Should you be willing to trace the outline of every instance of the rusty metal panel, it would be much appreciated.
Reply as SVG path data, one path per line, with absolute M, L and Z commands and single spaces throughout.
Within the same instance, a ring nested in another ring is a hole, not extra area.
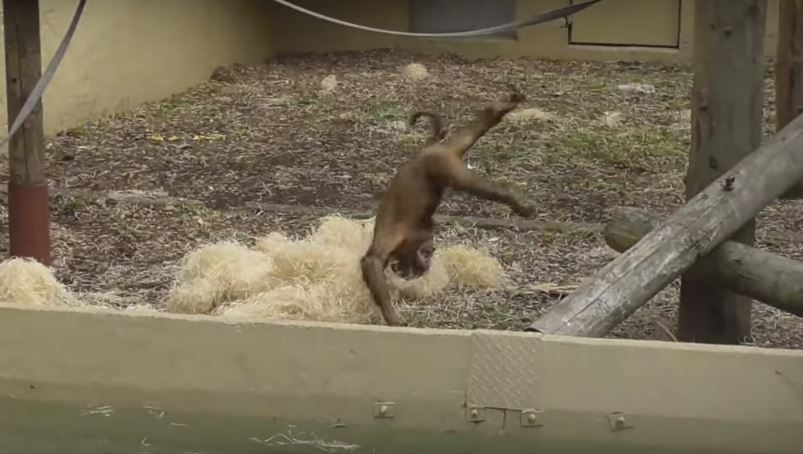
M 478 331 L 471 335 L 471 356 L 467 388 L 467 403 L 469 407 L 482 407 L 520 410 L 538 408 L 538 352 L 541 339 L 536 335 L 523 333 L 507 334 L 503 336 L 498 333 Z

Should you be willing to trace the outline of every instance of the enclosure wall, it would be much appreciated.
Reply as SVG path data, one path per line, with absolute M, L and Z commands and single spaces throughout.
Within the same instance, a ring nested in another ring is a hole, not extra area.
M 250 63 L 271 56 L 273 49 L 268 17 L 268 2 L 261 0 L 102 0 L 88 3 L 82 20 L 71 47 L 44 97 L 44 116 L 46 133 L 50 133 L 180 92 L 208 78 L 216 66 L 237 62 Z M 40 0 L 43 68 L 49 62 L 65 32 L 78 1 Z M 0 116 L 4 131 L 7 123 L 6 111 L 3 107 Z M 5 78 L 2 82 L 1 101 L 5 106 Z M 5 71 L 5 53 L 0 58 L 0 71 Z
M 803 440 L 803 406 L 799 386 L 803 371 L 803 352 L 656 342 L 570 338 L 510 332 L 415 329 L 309 323 L 227 322 L 212 317 L 38 309 L 0 305 L 0 387 L 0 453 L 84 453 L 131 452 L 170 453 L 362 452 L 444 454 L 561 452 L 681 454 L 786 454 L 799 453 Z
M 626 60 L 688 62 L 691 58 L 693 35 L 693 0 L 606 0 L 574 15 L 571 28 L 560 20 L 521 30 L 514 36 L 494 38 L 455 40 L 431 40 L 404 38 L 359 31 L 327 23 L 276 4 L 272 5 L 277 49 L 278 53 L 314 52 L 388 47 L 393 45 L 424 52 L 450 51 L 469 57 L 518 56 L 597 60 Z M 299 0 L 294 3 L 337 18 L 374 27 L 408 31 L 444 31 L 413 29 L 417 17 L 431 12 L 431 17 L 421 19 L 420 23 L 442 24 L 442 28 L 459 28 L 458 24 L 472 23 L 470 12 L 462 22 L 454 20 L 453 15 L 464 14 L 466 7 L 456 0 L 430 0 L 440 5 L 425 11 L 424 1 L 410 0 L 371 1 L 367 0 L 342 0 L 335 2 L 323 0 Z M 527 18 L 539 12 L 568 5 L 569 0 L 506 0 L 513 3 L 514 16 L 508 20 Z M 774 55 L 777 30 L 778 0 L 769 0 L 767 20 L 766 54 Z M 474 17 L 474 23 L 484 23 L 492 20 Z M 482 0 L 476 0 L 468 4 L 483 4 Z

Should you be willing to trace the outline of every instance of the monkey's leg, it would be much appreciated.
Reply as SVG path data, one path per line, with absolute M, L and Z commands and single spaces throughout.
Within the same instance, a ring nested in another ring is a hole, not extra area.
M 379 307 L 386 323 L 393 326 L 404 326 L 405 323 L 396 313 L 391 303 L 390 296 L 390 290 L 385 277 L 384 270 L 391 253 L 404 241 L 404 231 L 399 229 L 390 233 L 377 229 L 375 233 L 374 240 L 366 253 L 361 259 L 362 277 L 368 288 L 373 300 Z
M 499 123 L 506 114 L 518 106 L 519 103 L 524 99 L 522 95 L 512 94 L 504 98 L 496 101 L 478 112 L 470 123 L 457 131 L 445 142 L 444 146 L 449 149 L 456 155 L 461 157 L 484 135 L 493 127 Z
M 452 174 L 451 185 L 454 190 L 465 192 L 482 199 L 504 204 L 510 207 L 514 212 L 523 217 L 529 217 L 533 215 L 535 210 L 533 208 L 523 204 L 518 199 L 513 193 L 482 177 L 469 171 L 464 167 L 455 165 L 451 167 Z

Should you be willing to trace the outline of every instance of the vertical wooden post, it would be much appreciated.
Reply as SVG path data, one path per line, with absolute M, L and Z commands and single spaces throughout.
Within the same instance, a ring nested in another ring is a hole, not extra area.
M 45 172 L 45 154 L 42 105 L 41 100 L 17 133 L 9 142 L 9 230 L 10 252 L 12 256 L 33 258 L 48 266 L 51 264 L 49 222 L 48 188 Z M 41 75 L 41 63 L 39 13 L 39 0 L 3 0 L 4 31 L 6 60 L 6 81 L 8 125 L 14 120 Z
M 775 79 L 776 115 L 776 130 L 780 130 L 796 117 L 803 112 L 803 0 L 780 0 Z M 803 180 L 780 198 L 793 199 L 803 198 Z
M 766 0 L 697 0 L 695 4 L 694 71 L 692 110 L 692 141 L 689 166 L 686 177 L 686 196 L 688 200 L 747 155 L 757 149 L 761 143 L 764 27 L 766 16 Z M 752 300 L 721 288 L 706 280 L 703 265 L 695 265 L 682 275 L 678 333 L 679 341 L 732 344 L 741 342 L 750 332 Z M 751 245 L 754 240 L 755 222 L 750 221 L 734 234 L 729 240 Z

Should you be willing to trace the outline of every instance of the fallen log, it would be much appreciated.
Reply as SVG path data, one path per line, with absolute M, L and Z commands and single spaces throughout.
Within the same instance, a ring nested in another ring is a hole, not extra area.
M 591 278 L 584 281 L 578 289 L 529 326 L 525 330 L 553 334 L 595 337 L 603 336 L 684 272 L 700 257 L 709 253 L 755 217 L 758 212 L 792 187 L 803 175 L 803 115 L 800 115 L 755 151 L 744 158 L 701 191 L 624 253 L 604 266 Z
M 797 261 L 733 241 L 726 241 L 707 255 L 697 260 L 707 272 L 705 277 L 738 293 L 797 316 L 803 317 L 803 262 Z M 614 212 L 604 231 L 605 242 L 617 252 L 625 252 L 653 229 L 661 221 L 657 215 L 635 208 L 618 208 Z

